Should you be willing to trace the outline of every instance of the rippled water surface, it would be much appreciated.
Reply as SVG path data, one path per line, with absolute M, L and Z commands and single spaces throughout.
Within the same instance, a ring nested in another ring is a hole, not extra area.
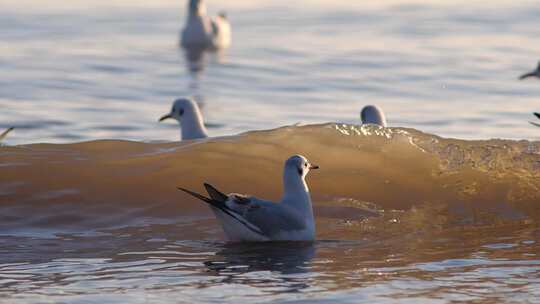
M 203 71 L 193 76 L 186 71 L 183 55 L 178 50 L 179 31 L 183 24 L 184 1 L 127 2 L 123 1 L 48 1 L 46 6 L 40 1 L 6 1 L 0 3 L 0 38 L 3 42 L 0 52 L 0 127 L 16 126 L 19 130 L 7 139 L 10 144 L 37 142 L 69 142 L 93 139 L 114 138 L 141 140 L 177 140 L 179 135 L 173 122 L 159 125 L 156 120 L 169 109 L 173 98 L 184 95 L 196 96 L 204 106 L 203 111 L 212 135 L 234 134 L 253 129 L 264 129 L 300 122 L 358 122 L 360 107 L 374 102 L 385 108 L 390 125 L 411 127 L 439 135 L 463 138 L 494 138 L 539 139 L 538 130 L 527 123 L 539 106 L 540 84 L 537 80 L 518 81 L 517 76 L 536 67 L 540 48 L 538 18 L 540 9 L 535 1 L 492 1 L 489 6 L 480 1 L 450 3 L 446 1 L 378 1 L 379 4 L 348 1 L 208 1 L 210 13 L 227 10 L 234 29 L 232 47 L 221 56 L 206 56 Z
M 215 241 L 193 241 L 179 240 L 184 225 L 171 226 L 171 230 L 163 231 L 159 224 L 135 229 L 120 229 L 93 236 L 63 235 L 51 239 L 15 238 L 2 240 L 3 263 L 0 267 L 2 294 L 6 303 L 22 302 L 87 303 L 91 302 L 114 303 L 229 302 L 257 302 L 276 301 L 291 302 L 390 303 L 426 302 L 431 303 L 458 302 L 501 303 L 536 303 L 540 295 L 539 284 L 538 231 L 533 229 L 515 229 L 511 227 L 468 232 L 454 231 L 441 234 L 425 234 L 374 241 L 340 241 L 320 240 L 313 244 L 229 245 Z
M 540 303 L 540 142 L 540 129 L 527 123 L 539 109 L 540 80 L 517 81 L 518 75 L 535 68 L 540 48 L 539 8 L 535 1 L 450 2 L 442 1 L 283 1 L 207 1 L 212 14 L 225 9 L 233 25 L 233 46 L 222 54 L 207 54 L 199 63 L 187 65 L 177 43 L 184 16 L 184 1 L 61 1 L 9 0 L 0 2 L 0 131 L 15 126 L 0 148 L 0 303 L 267 303 Z M 202 182 L 209 181 L 226 191 L 250 193 L 276 201 L 281 195 L 281 170 L 285 158 L 299 152 L 322 167 L 308 176 L 317 224 L 316 243 L 229 244 L 207 207 L 176 191 L 177 185 L 200 191 Z M 178 125 L 156 121 L 169 110 L 173 99 L 182 95 L 194 96 L 202 107 L 210 135 L 224 137 L 178 144 Z M 372 102 L 386 109 L 390 129 L 358 125 L 360 108 Z M 234 135 L 248 131 L 270 129 L 298 123 L 305 125 Z

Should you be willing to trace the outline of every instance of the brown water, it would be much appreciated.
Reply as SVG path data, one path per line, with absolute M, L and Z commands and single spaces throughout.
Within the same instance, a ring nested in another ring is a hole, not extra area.
M 326 124 L 283 128 L 193 142 L 175 143 L 148 143 L 107 140 L 63 145 L 41 144 L 0 148 L 0 303 L 93 303 L 97 302 L 168 303 L 173 299 L 183 302 L 214 302 L 223 300 L 249 302 L 310 302 L 315 301 L 399 303 L 414 302 L 534 303 L 540 301 L 539 219 L 540 215 L 540 143 L 524 141 L 466 141 L 441 138 L 409 129 L 382 129 L 372 126 Z M 283 161 L 292 153 L 301 153 L 322 167 L 308 176 L 317 220 L 317 241 L 312 244 L 275 243 L 252 245 L 226 244 L 220 229 L 207 207 L 176 190 L 177 185 L 201 191 L 202 182 L 208 181 L 227 191 L 252 193 L 264 198 L 279 199 L 281 192 L 281 173 Z

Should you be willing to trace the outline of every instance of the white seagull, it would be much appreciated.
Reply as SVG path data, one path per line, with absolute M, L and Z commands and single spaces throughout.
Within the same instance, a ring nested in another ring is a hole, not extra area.
M 15 128 L 13 127 L 8 128 L 7 130 L 0 134 L 0 143 L 8 134 L 9 133 Z
M 535 77 L 540 78 L 540 61 L 537 66 L 536 70 L 533 71 L 522 75 L 518 78 L 521 80 L 531 77 Z
M 361 111 L 361 119 L 363 124 L 375 124 L 384 127 L 388 126 L 387 125 L 386 119 L 384 113 L 380 107 L 373 105 L 369 105 L 364 107 Z
M 181 131 L 181 140 L 188 140 L 204 138 L 208 137 L 201 113 L 195 101 L 188 98 L 181 98 L 174 101 L 172 108 L 170 113 L 163 116 L 159 119 L 159 122 L 170 118 L 175 119 L 180 123 Z
M 216 217 L 220 222 L 228 239 L 233 242 L 248 241 L 254 242 L 271 241 L 313 241 L 315 237 L 315 223 L 309 190 L 305 178 L 309 171 L 319 167 L 309 163 L 307 159 L 300 155 L 294 155 L 285 162 L 283 178 L 284 188 L 284 194 L 280 204 L 236 193 L 225 195 L 209 184 L 204 184 L 210 198 L 183 188 L 179 189 L 209 204 Z
M 210 18 L 207 14 L 206 6 L 203 0 L 190 0 L 188 7 L 188 18 L 181 35 L 181 46 L 187 49 L 221 49 L 229 47 L 231 40 L 231 32 L 230 25 L 224 12 L 214 18 Z

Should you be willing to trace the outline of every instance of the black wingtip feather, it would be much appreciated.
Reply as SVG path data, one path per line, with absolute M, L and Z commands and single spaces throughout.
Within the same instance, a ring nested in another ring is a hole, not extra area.
M 235 211 L 231 210 L 225 203 L 228 198 L 227 196 L 220 192 L 208 183 L 203 184 L 207 190 L 212 198 L 208 198 L 200 194 L 187 189 L 180 187 L 176 188 L 199 199 L 220 210 L 235 219 L 247 228 L 253 232 L 262 236 L 264 236 L 261 231 L 252 227 L 242 220 L 236 215 L 235 216 Z M 218 200 L 212 196 L 215 195 L 223 200 Z
M 536 76 L 536 73 L 535 72 L 532 72 L 524 74 L 519 77 L 519 80 L 523 80 L 527 78 Z
M 204 196 L 200 194 L 184 188 L 180 187 L 178 187 L 178 189 L 191 195 L 207 203 L 211 204 L 211 199 Z
M 219 209 L 220 209 L 226 213 L 228 213 L 232 210 L 229 210 L 225 204 L 216 200 L 206 197 L 200 194 L 190 190 L 180 187 L 176 187 L 180 190 L 197 198 L 210 205 Z
M 532 113 L 539 119 L 540 119 L 540 113 L 536 112 Z
M 14 130 L 14 127 L 11 127 L 9 128 L 2 133 L 0 135 L 0 140 L 3 140 L 8 134 L 9 133 L 13 130 Z
M 229 199 L 228 196 L 216 189 L 215 187 L 208 183 L 204 183 L 204 185 L 207 191 L 211 198 L 219 202 L 225 203 L 223 202 L 225 202 Z

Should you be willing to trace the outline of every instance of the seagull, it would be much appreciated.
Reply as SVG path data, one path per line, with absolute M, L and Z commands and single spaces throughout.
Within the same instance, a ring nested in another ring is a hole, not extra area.
M 225 13 L 221 13 L 214 18 L 210 18 L 207 14 L 206 6 L 203 0 L 190 0 L 188 7 L 188 18 L 181 35 L 181 46 L 187 49 L 223 49 L 229 47 L 231 40 L 231 30 L 229 22 Z
M 534 71 L 524 74 L 518 78 L 521 80 L 531 77 L 535 77 L 540 78 L 540 62 L 539 62 L 537 67 Z
M 363 124 L 375 124 L 384 127 L 388 126 L 387 125 L 386 119 L 384 113 L 380 107 L 373 105 L 366 105 L 361 111 L 361 119 Z
M 159 122 L 171 118 L 175 119 L 180 123 L 181 129 L 181 140 L 188 140 L 206 138 L 208 137 L 206 129 L 204 125 L 202 116 L 198 107 L 195 101 L 189 98 L 181 98 L 174 101 L 173 106 L 170 113 L 163 116 L 159 119 Z
M 7 130 L 0 134 L 0 143 L 8 134 L 9 133 L 15 128 L 13 127 L 8 128 Z
M 540 118 L 540 113 L 535 112 L 533 113 L 539 120 Z M 540 123 L 530 122 L 531 124 L 536 126 L 539 127 L 540 127 Z
M 285 162 L 283 175 L 284 193 L 282 200 L 278 203 L 259 199 L 255 197 L 233 193 L 228 195 L 224 194 L 208 183 L 203 183 L 210 198 L 183 188 L 177 188 L 208 204 L 221 224 L 228 239 L 233 242 L 294 241 L 313 241 L 315 237 L 315 225 L 311 200 L 309 191 L 305 178 L 309 171 L 320 167 L 310 163 L 306 158 L 300 155 L 293 155 Z

